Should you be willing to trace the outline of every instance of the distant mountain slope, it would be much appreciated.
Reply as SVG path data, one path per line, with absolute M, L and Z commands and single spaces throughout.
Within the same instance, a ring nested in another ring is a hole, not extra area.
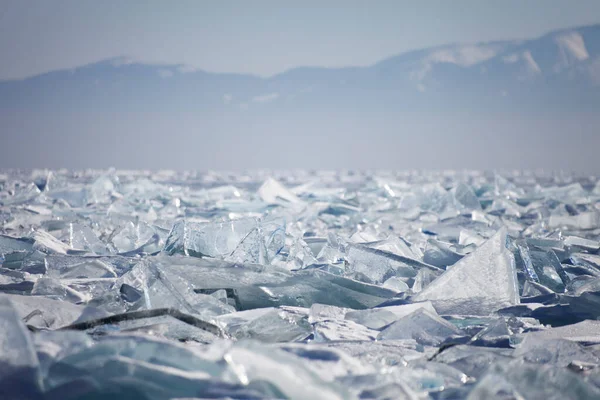
M 332 69 L 312 67 L 296 68 L 267 79 L 247 75 L 209 73 L 179 65 L 144 65 L 121 57 L 69 70 L 53 72 L 17 81 L 0 82 L 0 107 L 7 109 L 85 109 L 178 110 L 287 109 L 357 107 L 385 110 L 394 107 L 425 109 L 476 107 L 532 107 L 542 109 L 546 107 L 595 107 L 600 105 L 600 24 L 554 32 L 532 40 L 450 45 L 410 52 L 389 58 L 369 67 Z

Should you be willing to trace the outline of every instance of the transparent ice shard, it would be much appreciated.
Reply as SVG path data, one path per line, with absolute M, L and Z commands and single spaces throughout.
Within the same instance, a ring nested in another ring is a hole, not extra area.
M 497 362 L 507 362 L 512 359 L 513 349 L 490 347 L 492 348 L 464 345 L 457 345 L 445 349 L 437 354 L 433 358 L 434 361 L 444 363 L 453 367 L 463 372 L 470 377 L 478 379 L 482 376 L 491 365 Z
M 414 279 L 412 290 L 413 293 L 418 293 L 426 287 L 440 275 L 440 272 L 434 272 L 431 270 L 423 268 L 419 270 L 416 277 Z
M 347 341 L 327 342 L 320 345 L 330 348 L 338 349 L 360 361 L 364 365 L 371 364 L 375 366 L 380 367 L 407 365 L 409 361 L 417 360 L 426 357 L 433 356 L 435 353 L 429 352 L 420 345 L 414 339 L 408 340 L 365 341 Z
M 584 250 L 590 252 L 598 252 L 600 249 L 600 241 L 587 239 L 575 236 L 568 236 L 563 239 L 565 245 Z
M 416 260 L 420 258 L 420 254 L 415 254 L 414 248 L 409 246 L 405 241 L 398 237 L 394 235 L 390 235 L 386 240 L 379 241 L 372 243 L 368 243 L 367 246 L 371 248 L 385 251 L 400 256 L 405 257 Z
M 323 381 L 332 382 L 347 375 L 361 375 L 373 373 L 377 371 L 376 367 L 349 355 L 345 352 L 329 346 L 312 342 L 309 344 L 303 344 L 293 343 L 280 345 L 279 348 L 300 358 L 304 365 L 311 370 L 316 372 Z
M 149 244 L 153 241 L 158 243 L 157 233 L 149 225 L 142 222 L 135 224 L 129 220 L 124 226 L 119 229 L 116 233 L 112 235 L 111 241 L 118 253 L 122 253 L 131 252 L 144 246 Z M 156 249 L 157 251 L 161 249 Z
M 359 231 L 357 232 L 356 232 L 350 236 L 349 240 L 354 243 L 365 243 L 376 242 L 380 240 L 379 236 L 376 233 L 367 231 Z
M 564 339 L 579 342 L 600 343 L 600 321 L 590 320 L 585 321 L 560 327 L 556 327 L 540 331 L 527 333 L 523 336 L 529 340 L 535 340 L 539 341 L 543 340 L 560 339 Z
M 550 294 L 555 292 L 548 288 L 543 285 L 531 280 L 526 280 L 523 286 L 522 297 L 533 297 L 545 295 Z
M 46 232 L 38 230 L 33 233 L 31 237 L 34 241 L 33 248 L 34 249 L 44 253 L 49 253 L 66 254 L 70 247 L 64 243 L 63 243 L 50 234 Z
M 242 326 L 237 326 L 235 330 L 228 330 L 229 334 L 238 339 L 252 339 L 260 341 L 273 343 L 278 342 L 291 342 L 308 338 L 312 331 L 311 327 L 307 320 L 307 314 L 295 312 L 293 310 L 279 309 L 273 309 L 273 310 L 257 318 Z
M 33 183 L 28 184 L 16 186 L 13 192 L 7 197 L 0 198 L 0 205 L 12 205 L 26 203 L 31 201 L 40 195 L 41 192 L 38 187 Z
M 333 246 L 329 244 L 327 244 L 322 247 L 317 256 L 317 262 L 321 263 L 334 264 L 338 264 L 343 263 L 344 257 L 343 253 L 338 248 Z
M 436 235 L 438 240 L 455 243 L 459 241 L 461 232 L 466 229 L 476 233 L 484 237 L 489 237 L 497 230 L 490 227 L 487 222 L 483 222 L 475 221 L 464 216 L 459 216 L 459 217 L 448 219 L 438 223 L 425 225 L 422 229 L 423 232 L 430 234 Z
M 390 324 L 396 321 L 398 318 L 394 313 L 388 310 L 384 309 L 368 309 L 370 310 L 358 311 L 351 311 L 346 314 L 346 319 L 358 323 L 367 327 L 368 328 L 377 330 L 381 329 Z
M 590 212 L 586 212 L 575 215 L 562 216 L 560 215 L 551 215 L 548 220 L 548 227 L 553 229 L 556 228 L 562 228 L 582 230 L 587 230 L 598 229 L 600 226 L 600 212 L 596 211 L 592 211 Z
M 520 303 L 514 259 L 506 247 L 507 239 L 506 229 L 501 229 L 494 236 L 472 253 L 466 256 L 415 296 L 414 301 L 431 300 L 439 314 L 447 314 L 487 315 L 501 308 Z
M 199 392 L 212 397 L 217 397 L 219 392 L 226 396 L 255 398 L 257 394 L 250 390 L 246 390 L 238 383 L 229 383 L 219 377 L 226 375 L 227 370 L 224 363 L 218 364 L 211 360 L 204 359 L 182 345 L 151 337 L 138 335 L 107 336 L 99 339 L 94 345 L 81 348 L 68 349 L 61 359 L 50 367 L 45 381 L 50 398 L 106 397 L 115 398 L 182 398 L 196 396 Z
M 92 182 L 87 189 L 87 201 L 90 203 L 110 203 L 113 197 L 113 196 L 120 197 L 117 193 L 117 190 L 119 186 L 118 177 L 110 172 L 99 177 Z
M 316 303 L 310 307 L 308 320 L 310 324 L 311 323 L 328 320 L 343 320 L 345 316 L 351 309 Z
M 102 298 L 106 293 L 110 291 L 117 278 L 74 278 L 72 279 L 62 279 L 61 283 L 70 289 L 71 289 L 82 295 L 88 304 L 92 302 L 96 299 Z
M 376 374 L 370 374 L 357 377 L 349 376 L 342 381 L 346 386 L 350 387 L 357 392 L 359 398 L 371 399 L 378 398 L 387 399 L 396 398 L 408 400 L 415 400 L 419 399 L 419 394 L 413 391 L 406 382 L 402 380 L 394 381 L 390 376 L 383 376 Z
M 574 290 L 574 294 L 577 295 L 581 295 L 586 292 L 600 292 L 600 278 L 592 278 L 579 286 Z
M 257 191 L 258 196 L 265 202 L 272 204 L 299 204 L 303 201 L 300 199 L 293 193 L 286 188 L 279 182 L 272 178 L 268 178 Z
M 421 344 L 431 346 L 437 346 L 449 337 L 462 333 L 456 327 L 433 313 L 424 309 L 419 309 L 395 322 L 380 332 L 377 338 L 379 340 L 413 339 Z
M 18 271 L 9 270 L 2 268 L 0 271 L 0 293 L 15 294 L 21 294 L 26 295 L 30 294 L 32 289 L 34 285 L 34 280 L 29 275 L 29 274 Z
M 264 308 L 258 308 L 250 310 L 238 311 L 231 313 L 219 315 L 214 318 L 216 324 L 222 328 L 231 335 L 234 335 L 236 330 L 265 315 L 277 310 L 275 307 L 266 307 Z
M 566 202 L 586 197 L 588 193 L 582 186 L 579 182 L 578 182 L 563 186 L 555 186 L 540 188 L 538 191 L 541 195 L 547 199 L 550 199 L 562 202 Z
M 512 334 L 506 321 L 504 318 L 499 318 L 497 321 L 489 325 L 484 329 L 478 333 L 471 339 L 471 343 L 475 345 L 494 347 L 509 347 Z
M 522 243 L 518 245 L 520 255 L 523 261 L 527 278 L 533 282 L 539 283 L 555 292 L 560 293 L 564 292 L 569 279 L 555 253 L 551 250 L 543 250 L 535 248 L 531 248 L 526 244 Z
M 525 338 L 518 346 L 513 355 L 516 358 L 521 358 L 528 363 L 539 364 L 547 364 L 565 367 L 569 366 L 574 360 L 587 363 L 600 364 L 600 355 L 578 343 L 573 341 L 562 339 L 556 339 L 540 340 L 532 336 L 525 336 Z
M 231 262 L 247 263 L 266 264 L 268 259 L 264 239 L 261 230 L 257 228 L 249 232 L 239 243 L 232 253 L 225 257 L 224 259 Z
M 471 211 L 481 210 L 481 205 L 477 197 L 471 187 L 463 183 L 458 183 L 451 191 L 453 198 L 455 207 L 460 210 L 462 209 L 467 210 L 473 210 Z
M 271 394 L 271 398 L 302 398 L 335 400 L 336 399 L 348 399 L 352 398 L 341 385 L 325 382 L 315 373 L 305 368 L 298 362 L 298 358 L 284 351 L 251 343 L 245 342 L 232 347 L 225 355 L 225 359 L 231 371 L 234 372 L 240 382 L 247 384 L 253 381 L 262 381 L 271 383 L 279 392 L 275 394 Z
M 260 233 L 262 233 L 263 238 L 266 249 L 266 257 L 265 262 L 272 262 L 280 253 L 285 248 L 286 232 L 286 218 L 282 217 L 268 217 L 261 220 Z
M 600 255 L 583 253 L 575 253 L 570 256 L 570 260 L 574 265 L 583 266 L 587 266 L 591 267 L 594 272 L 593 275 L 596 275 L 596 270 L 600 271 Z
M 19 398 L 38 398 L 42 387 L 38 358 L 29 334 L 20 317 L 8 297 L 0 296 L 0 392 L 5 399 Z
M 35 283 L 31 291 L 31 295 L 36 296 L 45 296 L 57 300 L 67 301 L 76 304 L 89 302 L 89 297 L 71 288 L 52 278 L 39 278 Z
M 113 278 L 123 274 L 130 269 L 137 260 L 118 257 L 89 257 L 54 255 L 45 256 L 45 265 L 47 269 L 47 273 L 49 277 L 64 279 L 87 278 Z
M 410 367 L 399 368 L 392 373 L 396 376 L 394 381 L 405 381 L 410 388 L 416 393 L 438 393 L 442 392 L 447 393 L 452 389 L 459 389 L 466 383 L 472 381 L 467 375 L 451 366 L 445 364 L 422 360 L 418 360 L 410 365 Z
M 290 248 L 287 260 L 287 264 L 290 269 L 302 269 L 314 264 L 318 263 L 311 250 L 304 240 L 298 238 Z
M 218 224 L 200 225 L 184 224 L 187 230 L 183 237 L 189 244 L 185 246 L 186 253 L 194 253 L 199 255 L 219 258 L 223 258 L 231 254 L 250 233 L 257 229 L 257 221 L 253 219 L 244 219 Z
M 71 248 L 78 250 L 82 250 L 100 255 L 104 255 L 111 254 L 105 243 L 100 240 L 90 227 L 76 223 L 71 223 L 69 226 L 69 244 Z
M 190 284 L 182 277 L 173 274 L 169 275 L 165 273 L 160 265 L 142 261 L 115 282 L 113 286 L 111 295 L 105 298 L 100 304 L 107 309 L 115 311 L 160 308 L 174 308 L 187 313 L 200 315 L 204 318 L 209 318 L 218 315 L 229 313 L 236 310 L 231 306 L 209 295 L 195 292 Z
M 542 366 L 514 361 L 507 363 L 497 363 L 490 367 L 487 372 L 472 390 L 467 398 L 470 400 L 486 398 L 487 399 L 506 398 L 506 396 L 516 396 L 529 399 L 592 399 L 600 397 L 600 390 L 586 382 L 581 377 L 565 368 L 550 366 Z
M 424 302 L 395 306 L 380 307 L 372 309 L 348 311 L 345 315 L 345 319 L 353 321 L 372 329 L 379 330 L 396 321 L 420 309 L 424 309 L 432 313 L 436 313 L 430 302 Z
M 428 240 L 426 249 L 425 249 L 423 261 L 426 263 L 442 268 L 452 265 L 461 259 L 464 256 L 455 252 L 451 248 L 451 244 L 432 239 Z
M 378 331 L 370 329 L 365 326 L 349 320 L 325 320 L 314 323 L 314 338 L 315 342 L 340 341 L 362 341 L 375 340 L 377 337 Z
M 391 277 L 411 278 L 415 276 L 419 268 L 435 268 L 416 260 L 411 259 L 384 251 L 370 248 L 363 245 L 350 245 L 347 251 L 347 260 L 349 264 L 347 268 L 348 273 L 354 276 L 358 279 L 363 280 L 369 283 L 376 283 L 381 284 Z
M 175 223 L 166 242 L 164 251 L 171 255 L 177 253 L 199 257 L 205 256 L 224 259 L 230 258 L 237 259 L 241 258 L 248 262 L 265 264 L 278 253 L 283 245 L 283 239 L 285 231 L 285 221 L 269 220 L 263 223 L 253 218 L 247 218 L 221 223 L 197 223 L 181 220 Z
M 444 212 L 452 203 L 452 195 L 445 190 L 439 183 L 432 183 L 413 188 L 413 193 L 415 193 L 417 202 L 420 208 L 425 211 L 429 211 L 437 214 Z
M 475 232 L 471 231 L 467 229 L 461 229 L 458 241 L 460 246 L 464 246 L 466 250 L 467 249 L 472 250 L 472 246 L 479 246 L 485 242 L 485 238 Z
M 409 290 L 409 287 L 404 281 L 397 277 L 392 277 L 388 279 L 382 284 L 383 287 L 394 291 L 398 293 L 405 292 Z
M 82 208 L 86 206 L 88 201 L 88 194 L 86 188 L 81 185 L 69 185 L 65 183 L 68 186 L 62 186 L 58 185 L 54 186 L 49 186 L 50 190 L 45 190 L 44 194 L 50 198 L 64 203 L 68 208 Z
M 15 238 L 10 236 L 4 235 L 0 235 L 0 257 L 14 252 L 27 252 L 32 250 L 34 241 L 29 238 Z
M 208 289 L 234 289 L 239 303 L 239 310 L 285 305 L 309 308 L 314 302 L 349 308 L 361 309 L 376 306 L 397 293 L 381 287 L 367 284 L 318 270 L 304 270 L 294 273 L 271 266 L 245 265 L 230 264 L 221 261 L 172 256 L 168 257 L 155 257 L 154 262 L 161 266 L 162 273 L 173 282 L 184 282 L 196 292 Z
M 143 332 L 147 334 L 160 336 L 181 341 L 191 340 L 203 343 L 210 343 L 219 338 L 228 337 L 219 327 L 211 323 L 197 318 L 192 315 L 183 313 L 175 309 L 163 308 L 156 308 L 151 310 L 136 311 L 108 316 L 102 318 L 79 320 L 72 324 L 62 328 L 64 330 L 84 330 L 95 336 L 119 332 Z
M 41 296 L 2 295 L 10 299 L 19 315 L 25 324 L 39 328 L 47 328 L 54 329 L 63 327 L 71 324 L 77 321 L 82 321 L 106 316 L 107 313 L 94 307 L 87 307 L 73 304 L 63 301 L 55 300 Z

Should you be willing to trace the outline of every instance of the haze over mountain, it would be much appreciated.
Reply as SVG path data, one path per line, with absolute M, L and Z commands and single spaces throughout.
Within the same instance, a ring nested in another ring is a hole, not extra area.
M 370 66 L 333 69 L 314 67 L 297 68 L 265 79 L 251 75 L 210 73 L 180 65 L 145 65 L 122 56 L 69 70 L 52 72 L 21 80 L 0 82 L 0 120 L 5 144 L 0 151 L 3 166 L 105 166 L 157 168 L 255 168 L 264 166 L 322 168 L 342 165 L 351 168 L 533 168 L 547 165 L 548 158 L 556 159 L 551 165 L 565 169 L 600 171 L 600 162 L 595 160 L 600 138 L 597 111 L 600 107 L 600 24 L 553 32 L 531 40 L 449 45 L 400 54 Z M 576 146 L 582 157 L 575 159 L 560 157 L 566 146 Z M 375 164 L 360 155 L 364 151 L 381 153 Z

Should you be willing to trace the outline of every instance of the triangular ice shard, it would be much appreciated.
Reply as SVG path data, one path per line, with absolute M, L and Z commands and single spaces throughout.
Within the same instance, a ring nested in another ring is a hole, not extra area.
M 265 202 L 271 204 L 283 204 L 302 203 L 302 200 L 284 186 L 279 182 L 272 178 L 268 178 L 258 190 L 257 192 L 259 197 Z
M 501 308 L 519 303 L 518 286 L 514 259 L 506 247 L 507 237 L 507 228 L 503 228 L 475 251 L 459 261 L 451 268 L 434 281 L 413 298 L 414 301 L 431 301 L 439 314 L 487 315 Z
M 461 331 L 449 322 L 423 308 L 420 308 L 412 313 L 396 321 L 380 332 L 377 338 L 379 340 L 403 340 L 412 339 L 416 340 L 418 344 L 433 346 L 437 346 L 449 337 L 456 335 L 460 335 Z

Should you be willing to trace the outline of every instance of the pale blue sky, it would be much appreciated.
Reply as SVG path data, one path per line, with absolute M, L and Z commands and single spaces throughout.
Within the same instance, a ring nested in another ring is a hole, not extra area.
M 600 22 L 600 0 L 505 0 L 497 1 L 469 0 L 357 1 L 353 0 L 329 1 L 216 0 L 212 1 L 106 0 L 99 1 L 79 0 L 64 1 L 0 0 L 0 79 L 19 78 L 56 69 L 69 68 L 124 54 L 145 62 L 189 64 L 209 71 L 250 73 L 267 76 L 301 65 L 330 66 L 368 65 L 386 57 L 409 50 L 454 42 L 470 42 L 533 37 L 557 29 Z

